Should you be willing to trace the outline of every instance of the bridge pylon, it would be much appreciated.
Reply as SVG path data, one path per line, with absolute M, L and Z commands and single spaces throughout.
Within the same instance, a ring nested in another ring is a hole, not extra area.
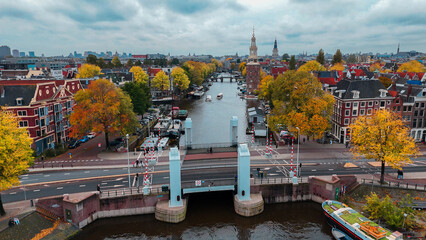
M 238 142 L 238 118 L 237 116 L 233 116 L 230 121 L 230 141 L 232 145 L 233 146 L 237 146 Z

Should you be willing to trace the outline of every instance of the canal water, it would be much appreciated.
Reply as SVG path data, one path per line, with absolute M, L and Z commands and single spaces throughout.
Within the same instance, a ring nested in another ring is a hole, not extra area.
M 83 229 L 83 231 L 75 239 L 90 240 L 105 239 L 109 240 L 116 239 L 130 240 L 137 239 L 198 239 L 202 240 L 219 239 L 266 239 L 270 240 L 277 239 L 301 239 L 328 240 L 333 239 L 331 235 L 331 227 L 327 224 L 320 204 L 312 202 L 303 202 L 272 204 L 265 204 L 264 212 L 260 215 L 248 218 L 239 216 L 234 212 L 232 196 L 232 192 L 212 192 L 210 193 L 193 194 L 189 196 L 189 200 L 186 218 L 183 222 L 176 224 L 163 223 L 155 219 L 154 214 L 104 219 L 98 220 Z
M 230 121 L 233 116 L 238 116 L 238 140 L 240 143 L 250 141 L 251 137 L 246 135 L 247 121 L 247 106 L 256 105 L 258 101 L 249 100 L 245 100 L 236 94 L 240 90 L 236 90 L 238 86 L 235 80 L 231 83 L 228 78 L 225 78 L 223 83 L 221 82 L 213 82 L 213 84 L 200 100 L 186 99 L 178 104 L 180 108 L 188 110 L 188 117 L 192 119 L 192 124 L 193 144 L 230 143 Z M 211 95 L 213 101 L 209 102 L 205 101 L 207 95 Z M 218 93 L 223 93 L 223 97 L 221 100 L 217 99 Z M 229 73 L 221 73 L 225 76 L 229 76 Z M 181 143 L 185 140 L 184 135 L 181 139 Z

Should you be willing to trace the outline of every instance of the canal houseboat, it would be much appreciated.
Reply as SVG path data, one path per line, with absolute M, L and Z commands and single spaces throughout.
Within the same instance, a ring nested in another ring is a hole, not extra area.
M 167 135 L 172 139 L 176 139 L 180 137 L 182 129 L 182 125 L 181 120 L 177 119 L 174 119 L 170 125 L 168 131 L 167 130 Z
M 147 137 L 144 142 L 140 145 L 140 149 L 143 151 L 148 151 L 150 149 L 154 148 L 156 150 L 158 146 L 159 138 L 157 137 Z
M 160 134 L 160 135 L 166 132 L 168 129 L 172 121 L 173 120 L 169 117 L 165 117 L 167 118 L 163 118 L 159 119 L 158 123 L 154 126 L 154 134 Z
M 211 95 L 207 95 L 206 100 L 206 102 L 211 102 L 212 100 L 212 99 Z
M 161 138 L 160 142 L 158 143 L 158 147 L 159 149 L 163 149 L 163 150 L 167 148 L 169 142 L 169 138 L 167 137 L 163 137 L 165 138 Z
M 340 202 L 332 200 L 327 200 L 322 203 L 322 207 L 328 224 L 337 229 L 348 236 L 349 236 L 349 239 L 361 240 L 370 240 L 374 239 L 387 240 L 402 240 L 402 234 L 398 232 L 392 232 L 380 226 L 346 205 Z M 342 237 L 342 234 L 338 234 L 336 231 L 337 236 Z M 339 238 L 342 239 L 348 239 L 348 238 Z
M 179 112 L 177 118 L 183 120 L 185 120 L 186 119 L 188 115 L 188 111 L 186 110 L 179 110 Z
M 217 100 L 218 98 L 219 100 L 223 98 L 223 93 L 219 93 L 217 96 Z

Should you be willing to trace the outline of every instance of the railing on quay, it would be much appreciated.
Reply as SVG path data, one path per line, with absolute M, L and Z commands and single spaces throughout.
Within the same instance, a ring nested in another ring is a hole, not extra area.
M 253 184 L 255 185 L 268 184 L 278 184 L 293 183 L 293 178 L 285 177 L 275 178 L 271 178 L 267 177 L 269 178 L 254 178 Z M 296 179 L 298 179 L 298 183 L 307 183 L 309 182 L 309 178 L 307 177 L 300 177 Z
M 235 179 L 236 178 L 223 178 L 221 179 L 202 179 L 191 181 L 182 181 L 181 183 L 181 187 L 182 189 L 187 188 L 208 187 L 209 186 L 223 186 L 234 185 L 237 183 Z
M 100 193 L 100 197 L 103 198 L 108 198 L 126 196 L 143 194 L 143 186 L 139 186 L 139 187 L 126 188 L 110 189 L 101 189 Z M 148 193 L 151 194 L 163 194 L 168 193 L 168 189 L 167 187 L 167 191 L 163 191 L 163 187 L 150 187 Z
M 222 143 L 214 143 L 196 144 L 192 144 L 184 146 L 184 147 L 186 150 L 195 149 L 203 149 L 216 148 L 220 148 L 235 147 L 237 144 L 229 142 L 226 142 Z
M 367 179 L 361 179 L 361 183 L 367 185 L 378 186 L 382 187 L 395 188 L 406 189 L 417 190 L 426 191 L 426 185 L 418 184 L 413 184 L 404 182 L 396 181 L 386 181 L 382 184 L 381 185 L 379 180 Z

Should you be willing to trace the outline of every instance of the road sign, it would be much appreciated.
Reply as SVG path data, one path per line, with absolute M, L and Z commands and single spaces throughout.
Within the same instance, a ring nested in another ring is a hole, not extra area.
M 201 180 L 196 180 L 195 182 L 195 186 L 201 186 Z

